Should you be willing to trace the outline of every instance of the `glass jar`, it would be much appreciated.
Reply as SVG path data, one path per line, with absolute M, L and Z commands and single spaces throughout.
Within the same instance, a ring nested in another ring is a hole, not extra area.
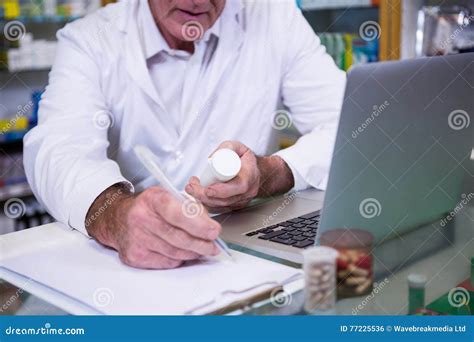
M 336 229 L 325 232 L 320 236 L 320 245 L 331 247 L 335 249 L 340 253 L 337 261 L 337 292 L 339 298 L 346 298 L 367 295 L 373 290 L 373 264 L 372 251 L 374 238 L 370 232 L 360 229 Z
M 336 264 L 338 253 L 336 249 L 322 246 L 309 248 L 303 252 L 304 261 L 303 266 L 305 277 L 305 283 L 304 296 L 305 300 L 304 309 L 308 314 L 334 314 L 333 310 L 336 302 Z

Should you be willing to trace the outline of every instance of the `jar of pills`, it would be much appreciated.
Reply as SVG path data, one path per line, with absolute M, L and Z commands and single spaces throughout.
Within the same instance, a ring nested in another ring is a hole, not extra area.
M 303 267 L 305 278 L 305 286 L 304 295 L 305 301 L 304 308 L 307 313 L 312 314 L 332 314 L 330 310 L 334 308 L 336 300 L 337 289 L 336 288 L 336 264 L 338 253 L 335 249 L 327 247 L 314 247 L 303 251 L 304 262 Z
M 370 293 L 373 288 L 373 262 L 371 253 L 373 244 L 373 236 L 371 233 L 361 229 L 337 229 L 328 231 L 321 235 L 320 240 L 320 245 L 332 247 L 339 252 L 337 263 L 337 292 L 339 298 L 345 298 L 365 295 Z

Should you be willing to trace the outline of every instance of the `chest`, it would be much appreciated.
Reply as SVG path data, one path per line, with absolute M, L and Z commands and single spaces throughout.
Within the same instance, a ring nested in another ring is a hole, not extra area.
M 120 143 L 120 148 L 130 149 L 141 139 L 152 139 L 156 149 L 163 149 L 167 146 L 187 146 L 198 143 L 211 149 L 223 140 L 237 139 L 257 149 L 264 149 L 262 140 L 270 134 L 273 115 L 280 99 L 280 86 L 282 77 L 281 62 L 275 58 L 270 49 L 258 49 L 258 42 L 245 41 L 239 49 L 230 54 L 215 54 L 203 74 L 201 64 L 186 65 L 186 72 L 194 72 L 199 74 L 186 92 L 195 105 L 184 109 L 182 127 L 178 131 L 170 113 L 182 102 L 182 92 L 173 92 L 170 88 L 182 86 L 183 68 L 177 68 L 175 74 L 171 65 L 157 63 L 151 74 L 145 62 L 136 61 L 136 68 L 131 68 L 126 58 L 126 54 L 122 53 L 103 70 L 102 79 L 102 87 L 110 112 L 114 115 L 115 123 L 111 133 L 113 139 Z M 150 85 L 155 88 L 157 94 L 150 94 Z

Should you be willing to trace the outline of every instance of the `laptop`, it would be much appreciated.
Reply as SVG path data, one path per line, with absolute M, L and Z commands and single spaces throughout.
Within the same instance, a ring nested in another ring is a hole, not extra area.
M 353 67 L 349 73 L 326 193 L 314 189 L 273 198 L 240 211 L 218 216 L 223 226 L 223 239 L 235 247 L 248 248 L 255 252 L 296 263 L 302 263 L 302 250 L 317 244 L 317 238 L 326 231 L 337 228 L 363 228 L 373 233 L 376 243 L 393 239 L 424 224 L 438 220 L 451 211 L 461 199 L 471 193 L 466 191 L 466 181 L 472 181 L 474 173 L 473 149 L 474 143 L 474 104 L 474 53 L 369 64 Z

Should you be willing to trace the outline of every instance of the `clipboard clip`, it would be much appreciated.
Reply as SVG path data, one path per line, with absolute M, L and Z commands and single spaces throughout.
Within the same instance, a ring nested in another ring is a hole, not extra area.
M 284 286 L 295 281 L 303 278 L 303 273 L 298 273 L 280 282 L 276 282 L 274 281 L 261 283 L 245 289 L 239 290 L 226 290 L 221 293 L 212 300 L 185 312 L 186 315 L 193 315 L 211 305 L 218 303 L 220 299 L 226 296 L 242 294 L 262 287 L 266 287 L 261 291 L 256 293 L 248 297 L 234 301 L 223 307 L 206 314 L 209 315 L 224 315 L 240 309 L 246 309 L 257 303 L 270 298 L 278 293 L 284 291 Z

